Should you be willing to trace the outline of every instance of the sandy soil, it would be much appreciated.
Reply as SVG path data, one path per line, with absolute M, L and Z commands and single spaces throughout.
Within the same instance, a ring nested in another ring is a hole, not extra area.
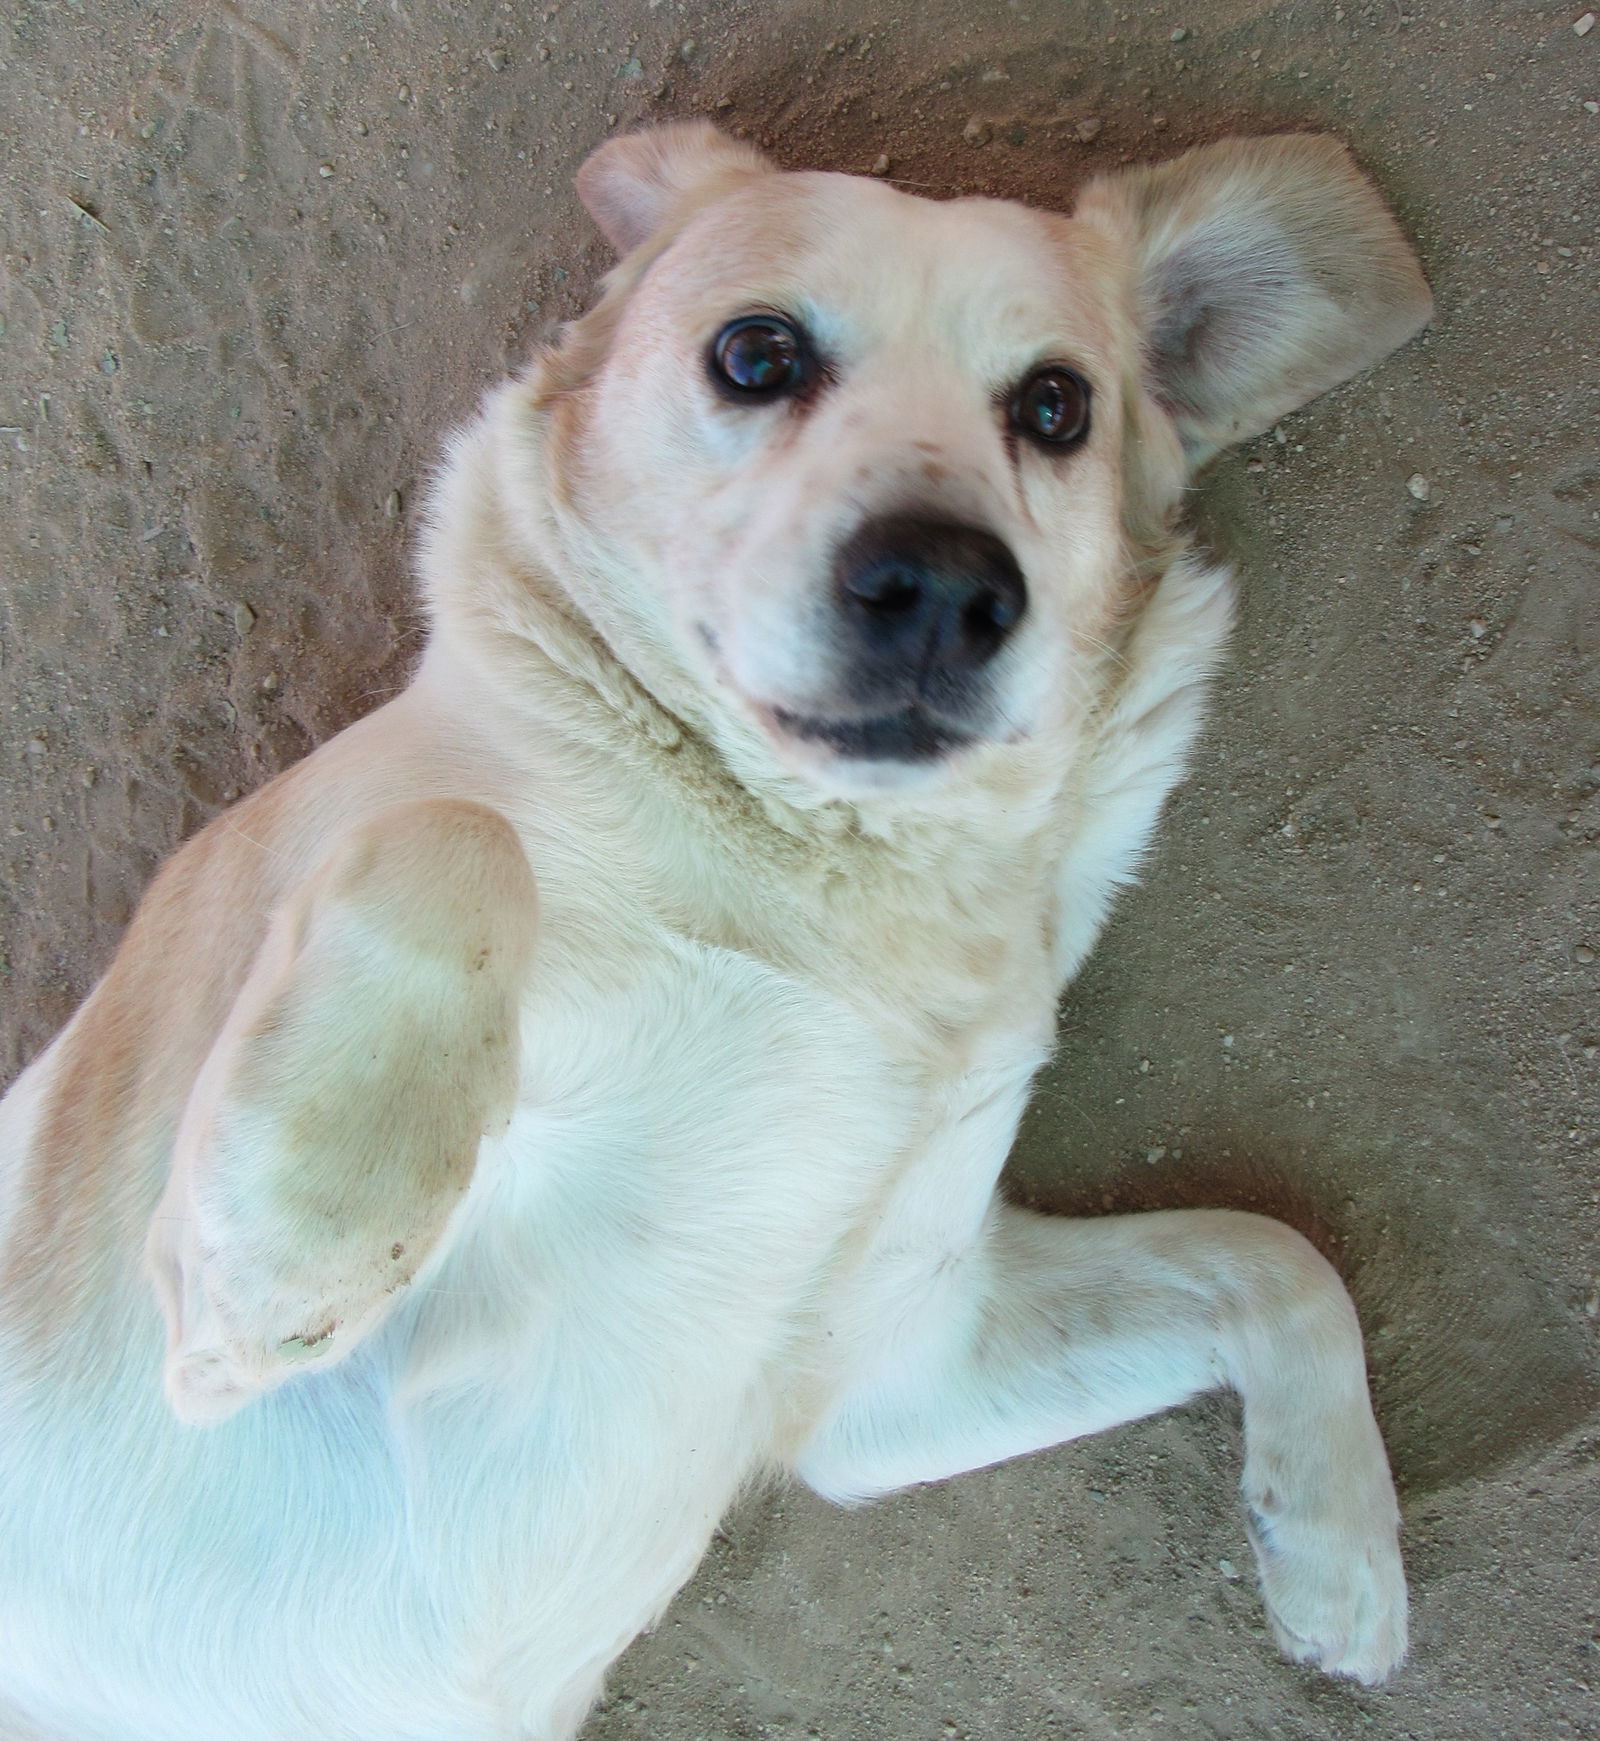
M 646 118 L 709 111 L 793 164 L 889 172 L 927 192 L 990 191 L 1059 203 L 1085 172 L 1236 129 L 1329 128 L 1352 142 L 1417 236 L 1440 300 L 1437 326 L 1402 356 L 1214 468 L 1195 511 L 1249 574 L 1244 624 L 1199 772 L 1174 808 L 1159 855 L 1064 1008 L 1063 1037 L 1012 1166 L 1017 1193 L 1061 1210 L 1208 1202 L 1270 1208 L 1316 1236 L 1347 1274 L 1370 1333 L 1376 1394 L 1404 1489 L 1416 1596 L 1414 1660 L 1390 1690 L 1351 1691 L 1274 1660 L 1232 1499 L 1238 1422 L 1221 1401 L 847 1516 L 796 1493 L 751 1502 L 661 1628 L 622 1662 L 593 1741 L 719 1741 L 732 1737 L 1411 1737 L 1431 1741 L 1600 1736 L 1600 1381 L 1595 1367 L 1600 789 L 1596 237 L 1600 31 L 1575 33 L 1581 2 L 1169 0 L 1121 9 L 1089 0 L 906 0 L 887 15 L 861 1 L 499 5 L 480 0 L 10 2 L 0 26 L 3 217 L 0 568 L 0 962 L 7 1075 L 53 1032 L 103 965 L 152 867 L 188 832 L 399 685 L 417 641 L 404 554 L 414 502 L 441 435 L 538 336 L 582 304 L 604 259 L 569 190 L 572 169 L 607 130 Z

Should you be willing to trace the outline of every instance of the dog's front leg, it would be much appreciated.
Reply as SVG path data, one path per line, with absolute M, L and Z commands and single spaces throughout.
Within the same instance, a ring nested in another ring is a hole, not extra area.
M 874 1358 L 797 1462 L 801 1476 L 827 1496 L 849 1500 L 939 1479 L 1164 1410 L 1212 1388 L 1231 1386 L 1242 1398 L 1245 1436 L 1244 1494 L 1269 1615 L 1285 1653 L 1331 1672 L 1377 1683 L 1400 1662 L 1406 1647 L 1406 1594 L 1397 1543 L 1398 1510 L 1384 1451 L 1369 1403 L 1361 1338 L 1353 1307 L 1335 1272 L 1303 1238 L 1278 1222 L 1232 1211 L 1173 1211 L 1081 1221 L 1048 1218 L 996 1204 L 984 1235 L 965 1255 L 928 1268 L 899 1296 Z
M 439 1253 L 444 1228 L 471 1181 L 482 1137 L 509 1117 L 519 1079 L 518 1021 L 536 930 L 536 892 L 530 868 L 510 824 L 478 804 L 427 799 L 395 806 L 357 824 L 281 907 L 188 1098 L 165 1192 L 151 1226 L 148 1255 L 169 1326 L 167 1393 L 178 1414 L 192 1421 L 219 1420 L 296 1373 L 339 1361 L 386 1316 L 418 1270 Z

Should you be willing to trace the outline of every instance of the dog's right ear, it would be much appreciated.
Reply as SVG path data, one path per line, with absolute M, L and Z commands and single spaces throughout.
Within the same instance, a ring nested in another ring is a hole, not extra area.
M 1161 165 L 1123 170 L 1097 179 L 1084 188 L 1075 215 L 1117 239 L 1133 262 L 1150 391 L 1171 417 L 1192 465 L 1267 428 L 1288 412 L 1379 361 L 1418 331 L 1431 315 L 1431 297 L 1412 248 L 1378 194 L 1341 145 L 1322 135 L 1224 139 Z
M 591 217 L 621 257 L 650 239 L 681 209 L 717 198 L 738 181 L 775 172 L 772 163 L 755 149 L 728 137 L 706 121 L 663 125 L 609 140 L 589 156 L 577 173 L 576 188 Z

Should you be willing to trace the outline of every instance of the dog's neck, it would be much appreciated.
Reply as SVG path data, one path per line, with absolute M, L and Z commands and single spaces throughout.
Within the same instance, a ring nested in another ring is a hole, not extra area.
M 520 599 L 515 622 L 442 620 L 418 678 L 442 697 L 478 694 L 483 709 L 470 728 L 511 773 L 510 790 L 545 791 L 553 762 L 572 793 L 604 795 L 586 814 L 590 828 L 610 832 L 618 864 L 633 867 L 629 887 L 669 927 L 713 944 L 745 951 L 867 1005 L 910 1060 L 958 1051 L 1011 988 L 1008 1020 L 1047 1019 L 1055 988 L 1047 969 L 1050 902 L 1070 808 L 1062 772 L 1025 747 L 1010 752 L 1011 780 L 973 779 L 971 800 L 939 810 L 827 800 L 796 780 L 742 778 L 697 720 L 683 718 L 635 675 L 546 573 L 524 568 L 509 576 Z M 885 955 L 884 932 L 898 925 L 893 1007 L 881 1007 L 884 992 L 868 965 Z M 688 850 L 699 868 L 688 885 L 662 870 Z

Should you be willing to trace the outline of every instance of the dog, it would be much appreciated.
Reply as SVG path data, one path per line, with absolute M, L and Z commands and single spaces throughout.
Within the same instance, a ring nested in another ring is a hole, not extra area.
M 1180 510 L 1196 468 L 1404 343 L 1430 316 L 1430 294 L 1398 225 L 1340 145 L 1317 136 L 1234 139 L 1088 182 L 1068 217 L 987 199 L 925 200 L 866 177 L 780 171 L 751 147 L 694 122 L 612 139 L 582 166 L 579 194 L 620 258 L 596 301 L 450 445 L 419 554 L 432 633 L 408 689 L 200 832 L 156 878 L 104 980 L 0 1107 L 0 1728 L 47 1741 L 557 1741 L 576 1733 L 619 1652 L 660 1617 L 740 1491 L 782 1473 L 846 1504 L 1021 1455 L 1231 1386 L 1244 1405 L 1243 1490 L 1267 1614 L 1288 1656 L 1369 1684 L 1388 1676 L 1407 1649 L 1397 1507 L 1348 1294 L 1314 1247 L 1277 1221 L 1218 1209 L 1060 1220 L 1010 1206 L 995 1188 L 1057 1008 L 1182 771 L 1231 622 L 1230 575 L 1195 551 Z

